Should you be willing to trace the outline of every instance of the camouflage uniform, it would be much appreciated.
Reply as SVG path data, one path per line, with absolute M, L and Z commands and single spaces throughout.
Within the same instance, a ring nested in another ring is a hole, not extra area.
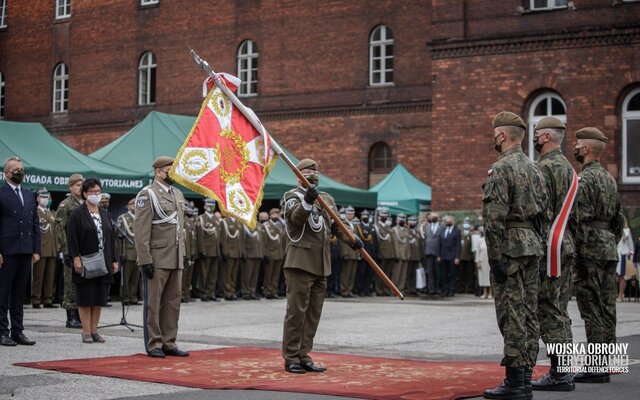
M 577 221 L 576 244 L 576 263 L 573 274 L 573 282 L 576 289 L 577 301 L 581 316 L 585 323 L 586 336 L 589 343 L 616 343 L 616 289 L 615 274 L 618 257 L 616 245 L 622 236 L 623 222 L 616 182 L 602 166 L 599 161 L 594 160 L 584 165 L 579 175 L 580 179 L 574 212 Z
M 571 273 L 574 262 L 574 254 L 575 250 L 573 237 L 572 224 L 568 224 L 564 234 L 561 250 L 561 273 L 557 280 L 549 280 L 546 274 L 542 275 L 539 283 L 538 306 L 538 317 L 541 337 L 544 343 L 571 343 L 573 340 L 571 328 L 571 320 L 567 309 L 571 294 Z M 574 171 L 571 165 L 562 153 L 561 148 L 556 148 L 541 156 L 537 165 L 544 179 L 545 189 L 549 199 L 549 206 L 546 213 L 548 221 L 553 221 L 559 214 L 570 187 Z
M 504 356 L 500 365 L 516 368 L 535 365 L 538 351 L 538 323 L 536 314 L 538 281 L 538 262 L 542 252 L 541 238 L 534 229 L 534 220 L 541 217 L 546 207 L 547 200 L 543 192 L 537 189 L 542 187 L 543 179 L 535 166 L 524 153 L 519 145 L 500 154 L 498 162 L 494 163 L 483 186 L 483 216 L 489 260 L 499 260 L 507 265 L 507 276 L 505 281 L 498 281 L 493 269 L 491 275 L 492 286 L 494 290 L 497 321 L 504 340 Z
M 67 224 L 70 216 L 73 211 L 82 204 L 80 200 L 71 194 L 59 204 L 55 217 L 58 228 L 59 241 L 64 257 L 64 262 L 65 266 L 64 271 L 64 294 L 62 307 L 67 310 L 77 310 L 76 295 L 72 282 L 72 265 L 68 255 L 68 250 L 66 236 Z

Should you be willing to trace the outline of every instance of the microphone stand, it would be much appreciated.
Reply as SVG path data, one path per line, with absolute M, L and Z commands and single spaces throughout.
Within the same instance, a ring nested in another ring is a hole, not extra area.
M 100 328 L 104 328 L 118 326 L 124 326 L 132 332 L 135 330 L 131 327 L 143 328 L 143 326 L 134 324 L 129 324 L 126 319 L 125 306 L 125 294 L 128 300 L 129 297 L 128 288 L 124 283 L 124 278 L 126 263 L 121 261 L 120 264 L 121 266 L 120 271 L 121 275 L 120 279 L 121 289 L 121 307 L 122 311 L 121 318 L 120 322 L 116 324 L 111 324 L 100 326 Z M 134 241 L 110 218 L 112 225 L 119 234 L 126 239 L 129 244 L 134 245 Z

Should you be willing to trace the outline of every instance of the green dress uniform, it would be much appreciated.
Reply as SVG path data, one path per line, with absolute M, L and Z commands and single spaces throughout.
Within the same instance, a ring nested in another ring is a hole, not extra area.
M 198 255 L 198 241 L 196 227 L 197 222 L 196 218 L 187 216 L 185 214 L 185 219 L 183 236 L 185 241 L 185 258 L 183 262 L 184 266 L 182 277 L 182 288 L 181 292 L 182 302 L 189 302 L 191 298 L 191 290 L 194 268 L 195 261 Z
M 461 241 L 460 264 L 459 268 L 460 270 L 459 279 L 460 283 L 458 289 L 460 293 L 475 293 L 475 283 L 477 280 L 475 271 L 476 269 L 474 259 L 474 255 L 472 251 L 472 235 L 470 230 L 465 229 L 461 231 Z
M 55 217 L 54 213 L 48 209 L 38 206 L 37 211 L 39 219 L 41 240 L 40 259 L 37 263 L 33 264 L 31 301 L 34 306 L 38 306 L 43 303 L 47 308 L 53 305 L 53 300 L 55 280 L 56 258 L 60 248 L 58 241 Z
M 392 267 L 391 274 L 391 280 L 401 292 L 405 287 L 407 276 L 408 265 L 411 254 L 410 243 L 411 236 L 409 230 L 406 225 L 402 226 L 396 224 L 391 230 L 391 238 L 395 251 L 396 258 Z
M 236 288 L 238 273 L 238 269 L 241 261 L 244 256 L 244 231 L 242 223 L 232 216 L 229 216 L 222 219 L 220 226 L 220 236 L 223 259 L 222 273 L 224 297 L 228 300 L 232 300 L 236 299 Z
M 409 237 L 409 256 L 405 288 L 411 293 L 417 293 L 418 291 L 416 284 L 416 271 L 421 265 L 422 249 L 423 245 L 422 241 L 422 237 L 418 228 L 410 225 L 408 229 Z
M 59 205 L 55 216 L 59 241 L 64 257 L 64 262 L 65 266 L 64 271 L 64 294 L 62 307 L 67 310 L 77 310 L 76 295 L 72 280 L 72 263 L 68 256 L 68 252 L 66 236 L 67 224 L 70 216 L 73 211 L 82 204 L 83 201 L 79 198 L 76 198 L 73 194 L 69 194 Z
M 284 255 L 284 247 L 286 243 L 284 229 L 281 223 L 270 220 L 264 224 L 263 234 L 263 238 L 266 260 L 264 272 L 263 294 L 269 299 L 277 297 L 279 280 L 281 271 L 281 266 Z
M 387 276 L 391 276 L 392 272 L 392 268 L 397 258 L 396 254 L 396 250 L 393 242 L 391 228 L 379 220 L 374 226 L 374 229 L 376 233 L 378 246 L 378 253 L 380 260 L 380 267 Z M 375 289 L 377 296 L 386 296 L 390 295 L 390 289 L 385 284 L 380 277 L 376 275 L 375 280 Z
M 176 341 L 180 310 L 182 274 L 185 249 L 185 243 L 183 238 L 185 201 L 183 195 L 178 189 L 162 184 L 156 179 L 153 183 L 141 190 L 136 197 L 136 203 L 134 227 L 138 266 L 152 264 L 155 270 L 153 278 L 147 280 L 148 289 L 147 298 L 147 315 L 146 326 L 148 334 L 147 352 L 157 349 L 165 350 L 177 350 Z
M 138 304 L 138 288 L 140 272 L 136 265 L 137 256 L 136 252 L 134 227 L 135 223 L 135 213 L 130 210 L 118 217 L 116 224 L 122 237 L 120 247 L 124 261 L 123 278 L 122 299 L 125 303 L 134 304 Z
M 349 240 L 325 211 L 316 202 L 306 209 L 303 201 L 305 190 L 299 187 L 285 193 L 282 202 L 288 240 L 283 266 L 287 288 L 287 308 L 284 322 L 282 355 L 286 365 L 313 363 L 309 353 L 312 349 L 315 335 L 321 315 L 326 291 L 327 279 L 331 272 L 330 237 L 332 232 L 342 241 Z M 333 197 L 325 192 L 318 193 L 337 215 L 337 209 Z
M 352 297 L 354 296 L 353 292 L 357 270 L 359 257 L 359 253 L 351 247 L 349 243 L 341 241 L 338 241 L 343 260 L 340 275 L 340 294 L 344 297 Z M 353 222 L 345 218 L 345 223 L 351 231 L 355 231 Z
M 220 241 L 220 223 L 217 217 L 212 213 L 205 212 L 198 217 L 196 224 L 197 240 L 200 256 L 199 283 L 198 288 L 199 292 L 198 295 L 204 301 L 216 299 L 216 289 L 219 265 Z
M 244 299 L 256 299 L 256 292 L 260 267 L 264 256 L 263 233 L 263 225 L 258 223 L 254 229 L 250 229 L 244 226 L 244 252 L 245 258 L 241 270 L 241 293 Z

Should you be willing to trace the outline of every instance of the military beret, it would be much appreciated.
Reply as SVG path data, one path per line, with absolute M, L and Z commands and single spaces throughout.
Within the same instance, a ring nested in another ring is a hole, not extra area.
M 350 205 L 348 205 L 345 209 L 345 213 L 349 214 L 353 214 L 355 213 L 355 209 Z
M 49 192 L 48 191 L 46 188 L 42 188 L 36 192 L 38 197 L 47 197 L 49 196 Z
M 135 198 L 133 198 L 129 200 L 127 204 L 130 205 L 136 204 L 135 203 Z
M 406 215 L 403 213 L 401 213 L 397 215 L 397 219 L 400 220 L 406 220 Z
M 497 114 L 496 114 L 492 121 L 492 125 L 494 128 L 502 126 L 516 126 L 521 128 L 526 129 L 526 126 L 524 122 L 521 117 L 511 112 L 503 111 Z
M 270 215 L 280 213 L 280 209 L 278 208 L 272 208 L 269 212 Z
M 310 159 L 306 158 L 308 159 L 303 159 L 298 162 L 297 166 L 298 170 L 310 169 L 318 171 L 318 165 L 314 160 Z
M 81 174 L 72 174 L 69 178 L 68 185 L 71 186 L 77 183 L 78 182 L 82 182 L 84 178 L 83 177 Z
M 593 139 L 601 141 L 606 143 L 608 139 L 600 130 L 594 127 L 586 127 L 581 129 L 576 132 L 576 139 Z
M 165 156 L 161 156 L 157 158 L 156 158 L 152 164 L 153 168 L 162 168 L 169 165 L 173 164 L 174 160 L 174 158 L 173 157 Z
M 548 116 L 543 118 L 536 124 L 535 130 L 550 129 L 566 129 L 566 127 L 564 123 L 559 119 L 555 117 Z
M 215 206 L 217 204 L 216 200 L 212 199 L 208 199 L 208 198 L 204 200 L 204 204 L 206 205 Z
M 101 199 L 106 199 L 110 200 L 111 196 L 109 193 L 101 193 Z

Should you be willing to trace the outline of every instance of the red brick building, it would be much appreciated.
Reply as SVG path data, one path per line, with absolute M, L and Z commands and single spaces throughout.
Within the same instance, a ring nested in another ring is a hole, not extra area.
M 217 70 L 239 74 L 246 82 L 240 92 L 244 103 L 253 108 L 274 136 L 296 155 L 317 158 L 324 173 L 346 183 L 366 189 L 399 162 L 433 188 L 433 209 L 479 209 L 482 181 L 496 156 L 492 148 L 491 117 L 503 108 L 519 113 L 532 124 L 543 115 L 554 114 L 566 119 L 569 132 L 565 149 L 570 153 L 575 142 L 571 133 L 584 126 L 599 126 L 610 138 L 603 163 L 617 179 L 626 206 L 640 205 L 640 93 L 640 52 L 640 1 L 606 0 L 529 0 L 335 1 L 246 0 L 207 2 L 192 0 L 103 0 L 99 2 L 72 0 L 31 0 L 27 2 L 0 0 L 0 69 L 3 100 L 0 115 L 7 120 L 42 122 L 56 136 L 84 152 L 91 152 L 118 137 L 152 110 L 194 115 L 200 110 L 203 73 L 192 61 L 187 50 L 190 45 Z

